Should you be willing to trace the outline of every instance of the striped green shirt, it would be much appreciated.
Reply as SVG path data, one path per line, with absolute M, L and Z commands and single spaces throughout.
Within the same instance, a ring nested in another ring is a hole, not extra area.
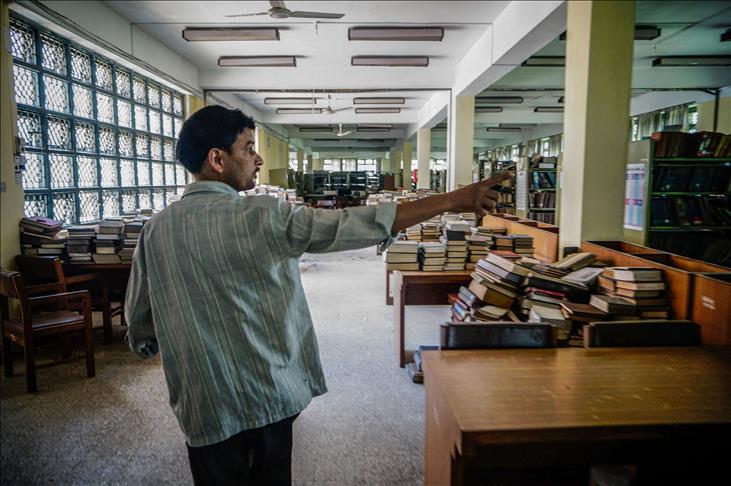
M 190 446 L 215 444 L 242 431 L 270 424 L 301 412 L 313 398 L 327 391 L 312 321 L 300 278 L 299 257 L 306 252 L 328 252 L 368 247 L 389 238 L 395 214 L 395 204 L 337 210 L 295 207 L 281 200 L 264 196 L 241 196 L 231 187 L 221 182 L 199 181 L 188 186 L 182 198 L 151 218 L 143 228 L 133 261 L 125 305 L 130 347 L 146 339 L 158 340 L 171 405 Z

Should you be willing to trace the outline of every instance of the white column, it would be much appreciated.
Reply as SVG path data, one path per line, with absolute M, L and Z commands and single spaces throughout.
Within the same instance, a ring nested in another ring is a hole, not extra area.
M 402 169 L 402 185 L 405 190 L 411 190 L 411 166 L 413 158 L 413 145 L 411 141 L 405 141 L 403 145 L 402 158 L 403 158 Z
M 428 128 L 418 129 L 417 138 L 417 158 L 418 162 L 417 169 L 417 189 L 429 189 L 430 185 L 430 174 L 429 170 L 431 147 L 431 130 Z
M 305 172 L 310 173 L 313 171 L 313 158 L 312 154 L 307 154 L 306 159 L 307 163 L 305 168 Z
M 375 159 L 376 165 L 376 173 L 381 173 L 382 171 L 382 158 L 377 158 Z
M 474 129 L 474 96 L 452 96 L 450 100 L 448 127 L 447 150 L 448 154 L 447 167 L 447 190 L 451 191 L 462 185 L 466 185 L 472 182 L 473 149 Z
M 635 6 L 633 2 L 582 1 L 568 3 L 566 55 L 564 138 L 560 195 L 560 247 L 578 246 L 585 240 L 623 240 L 623 233 L 625 177 L 629 133 L 628 126 L 633 54 Z
M 298 149 L 296 153 L 297 161 L 297 172 L 301 172 L 300 173 L 304 172 L 304 151 Z

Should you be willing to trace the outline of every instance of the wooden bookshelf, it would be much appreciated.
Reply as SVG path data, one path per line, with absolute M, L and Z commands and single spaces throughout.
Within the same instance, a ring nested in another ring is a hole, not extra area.
M 532 168 L 527 157 L 521 157 L 518 162 L 517 167 L 520 177 L 516 177 L 516 213 L 521 217 L 553 225 L 556 223 L 556 207 L 559 194 L 556 189 L 557 179 L 557 167 L 551 168 Z M 517 201 L 520 197 L 525 197 L 525 201 Z
M 731 273 L 696 273 L 691 300 L 692 312 L 692 320 L 701 326 L 702 341 L 704 345 L 720 345 L 727 346 L 731 345 Z
M 482 221 L 482 226 L 494 228 L 505 228 L 508 234 L 524 234 L 533 237 L 534 253 L 534 257 L 546 262 L 554 262 L 558 260 L 559 252 L 559 228 L 556 226 L 536 221 L 528 220 L 511 215 L 498 213 L 485 216 Z

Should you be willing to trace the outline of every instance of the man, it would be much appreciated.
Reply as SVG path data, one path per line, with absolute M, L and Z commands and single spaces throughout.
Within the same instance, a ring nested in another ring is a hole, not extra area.
M 125 303 L 130 348 L 144 357 L 152 357 L 160 350 L 172 408 L 187 439 L 190 464 L 195 484 L 290 484 L 291 476 L 292 422 L 314 397 L 326 392 L 316 338 L 300 278 L 298 260 L 303 253 L 347 250 L 373 245 L 388 239 L 402 229 L 447 211 L 473 211 L 482 214 L 494 208 L 498 194 L 489 188 L 504 178 L 494 178 L 456 191 L 397 206 L 390 204 L 333 211 L 293 206 L 281 200 L 263 196 L 241 197 L 238 192 L 253 188 L 263 161 L 254 150 L 254 121 L 238 111 L 212 105 L 199 110 L 184 123 L 176 149 L 178 159 L 197 179 L 187 187 L 181 199 L 151 218 L 143 228 L 135 254 Z

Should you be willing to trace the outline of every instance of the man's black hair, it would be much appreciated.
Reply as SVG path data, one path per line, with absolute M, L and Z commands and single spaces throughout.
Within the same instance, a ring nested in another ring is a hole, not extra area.
M 186 120 L 180 132 L 176 148 L 176 160 L 192 173 L 199 173 L 211 148 L 218 148 L 231 154 L 231 148 L 240 134 L 247 128 L 255 130 L 255 121 L 238 109 L 231 110 L 221 106 L 215 105 L 204 107 L 196 112 Z

